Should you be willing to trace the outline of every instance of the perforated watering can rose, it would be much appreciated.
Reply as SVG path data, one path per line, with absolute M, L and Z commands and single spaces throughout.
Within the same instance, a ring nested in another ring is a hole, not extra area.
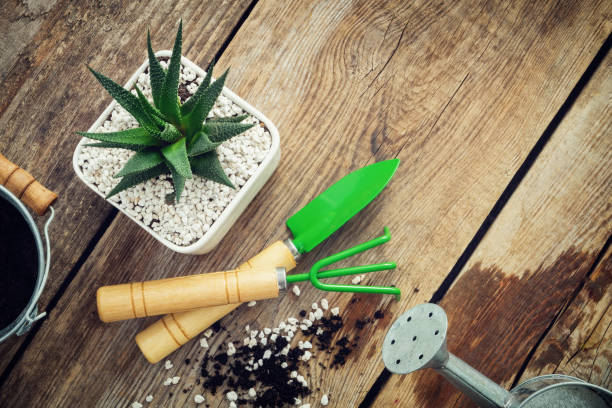
M 508 391 L 492 381 L 447 350 L 446 342 L 448 322 L 445 311 L 436 304 L 426 303 L 414 307 L 403 314 L 393 323 L 384 340 L 382 351 L 383 361 L 388 370 L 396 374 L 407 374 L 421 369 L 432 368 L 477 403 L 480 407 L 493 408 L 606 408 L 612 406 L 612 392 L 574 377 L 556 374 L 539 376 L 528 380 Z
M 46 281 L 50 264 L 50 247 L 48 235 L 48 228 L 54 216 L 54 210 L 50 205 L 57 198 L 56 194 L 47 189 L 35 180 L 33 176 L 10 161 L 0 153 L 0 292 L 0 343 L 13 334 L 21 335 L 28 331 L 33 323 L 46 315 L 46 313 L 38 313 L 37 303 Z M 25 204 L 39 215 L 44 215 L 49 208 L 50 215 L 44 227 L 45 249 L 39 230 Z

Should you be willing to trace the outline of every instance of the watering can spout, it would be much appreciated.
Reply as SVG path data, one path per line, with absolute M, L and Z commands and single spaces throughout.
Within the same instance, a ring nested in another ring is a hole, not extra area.
M 491 408 L 512 408 L 517 406 L 510 393 L 454 355 L 447 350 L 446 337 L 448 323 L 446 314 L 442 308 L 434 304 L 421 304 L 409 310 L 399 317 L 388 332 L 384 341 L 382 350 L 383 360 L 387 369 L 396 374 L 407 374 L 425 368 L 432 368 L 447 379 L 451 383 L 477 403 L 480 407 Z

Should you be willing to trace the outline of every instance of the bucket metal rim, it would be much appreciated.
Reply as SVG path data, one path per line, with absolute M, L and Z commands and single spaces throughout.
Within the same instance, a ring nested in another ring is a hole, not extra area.
M 20 315 L 14 321 L 4 328 L 0 328 L 0 343 L 13 334 L 21 335 L 28 331 L 33 323 L 45 316 L 45 312 L 38 314 L 37 304 L 47 279 L 51 261 L 50 256 L 50 244 L 48 230 L 50 224 L 54 217 L 54 209 L 50 206 L 50 215 L 44 226 L 45 246 L 43 251 L 43 244 L 40 232 L 32 216 L 25 206 L 14 194 L 0 184 L 0 199 L 5 199 L 16 208 L 26 222 L 34 238 L 38 259 L 38 270 L 36 283 L 29 301 Z
M 510 391 L 511 394 L 529 386 L 531 384 L 546 382 L 547 380 L 556 381 L 556 383 L 551 382 L 551 383 L 537 390 L 525 390 L 529 393 L 524 400 L 520 401 L 519 407 L 527 406 L 526 404 L 544 392 L 556 388 L 574 386 L 585 387 L 597 392 L 598 395 L 608 403 L 612 402 L 612 391 L 606 389 L 600 386 L 588 382 L 579 378 L 562 374 L 547 374 L 528 379 L 519 384 Z M 516 398 L 518 395 L 512 395 Z

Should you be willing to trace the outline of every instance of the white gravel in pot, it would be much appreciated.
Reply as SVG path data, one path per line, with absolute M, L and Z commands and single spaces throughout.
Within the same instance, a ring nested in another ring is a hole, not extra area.
M 141 221 L 149 228 L 167 240 L 179 246 L 188 246 L 201 238 L 218 218 L 237 193 L 253 175 L 270 150 L 272 139 L 267 129 L 261 124 L 221 144 L 217 149 L 222 167 L 236 188 L 234 189 L 197 176 L 187 180 L 179 203 L 167 204 L 165 196 L 173 191 L 170 175 L 163 175 L 128 189 L 110 198 L 114 202 L 127 213 Z M 98 191 L 105 195 L 121 180 L 114 177 L 134 153 L 130 150 L 89 147 L 83 147 L 77 160 L 84 176 Z M 112 132 L 137 127 L 138 123 L 132 116 L 116 103 L 113 111 L 102 125 L 91 131 L 96 132 Z M 241 108 L 222 94 L 208 117 L 225 117 L 246 114 Z M 189 96 L 194 94 L 203 79 L 188 67 L 181 66 L 180 82 L 186 87 Z M 139 75 L 137 84 L 145 96 L 152 101 L 148 71 Z M 250 116 L 243 123 L 260 123 L 257 118 Z M 166 62 L 162 61 L 162 66 L 166 69 Z

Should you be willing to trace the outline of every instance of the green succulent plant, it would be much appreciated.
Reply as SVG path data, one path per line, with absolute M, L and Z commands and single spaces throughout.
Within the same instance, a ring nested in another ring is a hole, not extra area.
M 206 119 L 222 90 L 228 70 L 212 83 L 211 78 L 214 63 L 211 65 L 203 81 L 191 98 L 181 104 L 178 94 L 182 40 L 182 22 L 180 22 L 167 71 L 163 68 L 153 52 L 149 32 L 147 36 L 150 80 L 153 104 L 148 101 L 136 85 L 137 97 L 107 77 L 88 67 L 97 79 L 113 98 L 135 118 L 140 127 L 117 132 L 105 133 L 77 132 L 82 136 L 99 141 L 86 146 L 129 149 L 137 152 L 114 177 L 122 179 L 108 194 L 108 198 L 128 188 L 163 174 L 171 174 L 174 190 L 170 197 L 179 201 L 187 178 L 192 178 L 194 174 L 227 186 L 234 187 L 222 168 L 215 149 L 223 142 L 245 131 L 255 125 L 241 123 L 248 115 L 225 118 Z

